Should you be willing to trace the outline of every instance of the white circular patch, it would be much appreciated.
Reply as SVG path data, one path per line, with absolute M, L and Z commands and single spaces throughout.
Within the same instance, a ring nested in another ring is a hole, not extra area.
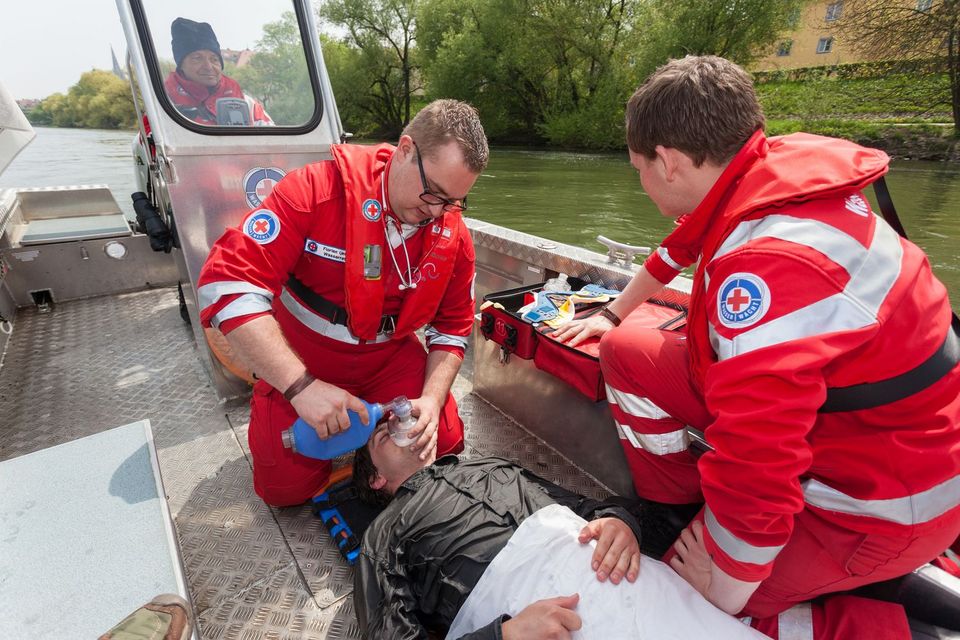
M 242 226 L 243 232 L 261 244 L 268 244 L 277 238 L 280 232 L 281 227 L 280 222 L 275 213 L 267 209 L 260 209 L 252 212 L 245 220 Z
M 718 317 L 721 324 L 729 328 L 739 329 L 753 325 L 763 318 L 769 308 L 771 298 L 769 289 L 763 279 L 753 274 L 747 273 L 735 273 L 726 278 L 719 289 L 717 304 Z

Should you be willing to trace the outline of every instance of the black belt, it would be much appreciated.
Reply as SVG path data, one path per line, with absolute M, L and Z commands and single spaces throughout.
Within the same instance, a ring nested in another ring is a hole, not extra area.
M 925 389 L 938 381 L 953 369 L 960 361 L 960 320 L 955 313 L 944 342 L 936 352 L 925 361 L 913 369 L 890 379 L 881 381 L 827 389 L 827 399 L 818 412 L 825 413 L 852 411 L 873 408 L 898 401 Z
M 347 326 L 348 322 L 348 314 L 346 309 L 331 302 L 311 289 L 296 277 L 291 275 L 286 285 L 306 306 L 332 323 Z M 381 317 L 377 333 L 392 332 L 396 329 L 397 314 L 389 314 Z

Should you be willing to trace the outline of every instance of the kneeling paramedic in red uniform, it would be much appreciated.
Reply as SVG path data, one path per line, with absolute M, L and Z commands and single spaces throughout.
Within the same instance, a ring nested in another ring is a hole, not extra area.
M 237 229 L 229 229 L 214 245 L 200 275 L 198 292 L 203 325 L 219 327 L 236 353 L 258 377 L 251 403 L 249 442 L 254 461 L 254 489 L 268 504 L 280 506 L 302 503 L 319 491 L 330 476 L 331 463 L 300 456 L 282 447 L 280 433 L 301 416 L 325 438 L 349 427 L 348 409 L 358 412 L 365 423 L 368 417 L 360 399 L 381 403 L 402 394 L 411 398 L 417 422 L 413 447 L 425 458 L 434 448 L 440 455 L 463 450 L 463 425 L 449 390 L 461 364 L 473 320 L 474 247 L 460 212 L 466 207 L 466 197 L 490 156 L 478 113 L 466 103 L 442 99 L 424 107 L 406 127 L 396 146 L 332 145 L 333 159 L 308 165 L 285 176 L 260 208 L 251 212 Z M 426 351 L 414 332 L 425 325 Z
M 636 92 L 627 105 L 627 146 L 643 187 L 663 214 L 680 222 L 604 315 L 572 324 L 556 333 L 572 343 L 605 332 L 599 352 L 610 405 L 639 496 L 671 504 L 706 502 L 697 520 L 675 545 L 674 568 L 726 612 L 767 618 L 813 597 L 903 575 L 942 553 L 960 534 L 960 332 L 943 285 L 933 275 L 925 254 L 874 214 L 860 191 L 888 171 L 887 154 L 842 140 L 802 134 L 765 138 L 763 116 L 748 74 L 724 58 L 692 56 L 663 65 Z M 686 335 L 633 328 L 628 313 L 697 259 Z M 703 431 L 712 450 L 696 460 L 690 449 L 687 425 Z

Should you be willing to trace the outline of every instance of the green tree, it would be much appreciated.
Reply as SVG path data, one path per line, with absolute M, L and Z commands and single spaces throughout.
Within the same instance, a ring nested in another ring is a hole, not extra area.
M 369 101 L 368 89 L 372 84 L 361 61 L 362 52 L 346 43 L 321 34 L 320 38 L 323 55 L 344 130 L 360 136 L 372 135 L 380 128 L 364 105 Z
M 389 137 L 396 137 L 410 120 L 413 95 L 420 90 L 418 65 L 415 60 L 416 27 L 415 20 L 420 0 L 325 0 L 319 5 L 318 14 L 322 20 L 346 29 L 347 35 L 343 41 L 360 52 L 353 60 L 359 65 L 357 79 L 363 81 L 364 93 L 357 107 L 367 113 L 377 129 L 376 133 Z
M 580 0 L 426 0 L 418 16 L 418 37 L 431 95 L 448 95 L 467 99 L 479 108 L 490 136 L 592 146 L 620 146 L 622 138 L 622 105 L 635 77 L 626 55 L 634 48 L 638 2 L 626 0 L 587 2 Z
M 638 61 L 646 73 L 669 59 L 689 55 L 718 55 L 734 61 L 743 66 L 766 54 L 781 34 L 789 27 L 805 0 L 784 0 L 773 2 L 766 0 L 651 0 L 642 54 Z
M 92 70 L 83 74 L 78 82 L 69 89 L 66 95 L 59 93 L 47 97 L 31 113 L 32 121 L 37 124 L 47 124 L 58 127 L 97 128 L 113 129 L 134 127 L 136 120 L 135 111 L 128 83 L 115 76 L 110 72 L 101 70 Z
M 918 2 L 897 2 L 889 0 L 852 0 L 845 5 L 844 13 L 836 28 L 853 46 L 874 59 L 930 61 L 930 72 L 947 72 L 951 91 L 948 99 L 952 110 L 955 134 L 960 136 L 960 0 L 934 0 L 930 3 Z M 946 101 L 939 94 L 929 97 L 931 109 Z
M 280 20 L 264 25 L 262 38 L 258 41 L 254 50 L 255 54 L 247 65 L 240 67 L 232 67 L 225 72 L 237 81 L 245 92 L 261 101 L 264 107 L 275 123 L 283 125 L 300 125 L 308 121 L 312 113 L 315 101 L 311 90 L 310 79 L 297 20 L 294 12 L 285 12 Z

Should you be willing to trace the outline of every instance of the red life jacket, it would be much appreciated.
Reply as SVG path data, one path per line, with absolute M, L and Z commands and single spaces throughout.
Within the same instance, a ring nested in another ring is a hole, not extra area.
M 365 246 L 379 244 L 384 261 L 392 250 L 387 241 L 383 216 L 387 215 L 389 204 L 382 201 L 382 181 L 387 178 L 389 165 L 394 153 L 392 145 L 384 144 L 371 147 L 356 145 L 331 145 L 331 151 L 343 181 L 346 228 L 345 298 L 349 328 L 360 339 L 373 340 L 376 336 L 383 312 L 385 292 L 383 278 L 367 278 L 364 274 Z M 427 249 L 420 255 L 418 287 L 405 292 L 394 335 L 400 337 L 412 333 L 434 318 L 452 275 L 461 236 L 468 232 L 460 214 L 447 212 L 431 224 L 440 227 L 440 232 L 432 234 L 435 240 L 425 240 Z
M 219 84 L 212 90 L 203 84 L 188 80 L 176 71 L 172 71 L 164 81 L 164 87 L 170 100 L 185 117 L 200 124 L 209 125 L 217 125 L 216 103 L 219 98 L 234 98 L 246 101 L 250 107 L 251 125 L 272 124 L 271 120 L 259 102 L 245 95 L 238 82 L 222 74 Z
M 759 130 L 737 154 L 697 209 L 664 242 L 672 247 L 680 245 L 701 256 L 695 273 L 690 308 L 689 334 L 692 371 L 696 382 L 702 390 L 707 369 L 716 359 L 708 334 L 705 272 L 718 248 L 740 222 L 747 218 L 763 217 L 764 212 L 772 213 L 785 206 L 860 191 L 888 171 L 889 157 L 882 151 L 863 147 L 846 141 L 801 133 L 767 139 Z

